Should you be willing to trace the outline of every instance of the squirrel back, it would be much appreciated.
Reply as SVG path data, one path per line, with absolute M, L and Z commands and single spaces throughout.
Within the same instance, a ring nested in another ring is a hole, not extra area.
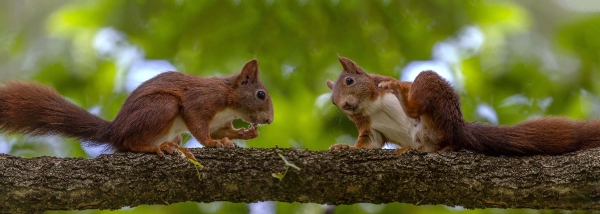
M 423 71 L 415 78 L 410 91 L 401 93 L 402 104 L 408 116 L 412 118 L 418 118 L 425 123 L 428 131 L 434 135 L 443 136 L 435 142 L 424 142 L 428 144 L 439 143 L 447 144 L 455 149 L 464 149 L 489 155 L 536 155 L 540 154 L 553 155 L 561 154 L 600 146 L 600 120 L 575 121 L 564 117 L 546 117 L 538 119 L 528 120 L 512 126 L 497 126 L 479 123 L 471 123 L 464 120 L 461 112 L 459 97 L 447 81 L 433 71 Z

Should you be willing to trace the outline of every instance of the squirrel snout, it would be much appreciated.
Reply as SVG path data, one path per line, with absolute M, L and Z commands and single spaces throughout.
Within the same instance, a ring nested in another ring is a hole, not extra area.
M 270 119 L 265 119 L 264 121 L 263 119 L 263 124 L 271 124 L 272 122 L 272 120 Z
M 358 105 L 355 103 L 344 102 L 342 106 L 342 109 L 345 110 L 353 112 L 358 108 Z
M 265 124 L 271 124 L 273 121 L 274 120 L 273 113 L 262 113 L 255 117 L 251 117 L 252 121 L 256 122 L 254 123 Z

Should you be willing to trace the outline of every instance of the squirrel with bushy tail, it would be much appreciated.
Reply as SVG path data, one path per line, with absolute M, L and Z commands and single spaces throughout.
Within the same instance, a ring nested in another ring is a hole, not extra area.
M 501 126 L 465 121 L 462 114 L 460 99 L 458 95 L 447 81 L 433 71 L 423 71 L 411 82 L 400 81 L 390 77 L 367 73 L 352 61 L 343 57 L 339 57 L 343 70 L 336 82 L 328 81 L 327 85 L 332 91 L 332 102 L 354 122 L 359 132 L 358 139 L 354 145 L 336 144 L 329 148 L 336 150 L 351 148 L 382 148 L 387 141 L 402 147 L 401 152 L 410 149 L 429 152 L 468 150 L 472 152 L 495 156 L 500 155 L 516 156 L 533 155 L 557 155 L 596 147 L 600 147 L 600 120 L 574 120 L 564 117 L 552 116 L 529 120 L 510 126 Z
M 182 138 L 181 133 L 189 131 L 204 147 L 236 147 L 230 139 L 252 139 L 258 136 L 257 125 L 262 124 L 269 124 L 273 122 L 273 105 L 267 89 L 260 80 L 257 60 L 251 60 L 245 64 L 241 71 L 235 74 L 223 77 L 201 77 L 178 72 L 165 72 L 144 82 L 130 94 L 114 120 L 108 121 L 94 115 L 68 101 L 53 89 L 37 83 L 18 81 L 12 81 L 0 87 L 0 132 L 27 134 L 36 136 L 43 135 L 60 135 L 78 139 L 88 144 L 105 146 L 118 152 L 131 152 L 154 153 L 163 156 L 163 152 L 172 153 L 179 149 L 189 158 L 196 160 L 189 150 L 181 147 Z M 239 118 L 251 124 L 249 129 L 233 127 L 232 120 Z

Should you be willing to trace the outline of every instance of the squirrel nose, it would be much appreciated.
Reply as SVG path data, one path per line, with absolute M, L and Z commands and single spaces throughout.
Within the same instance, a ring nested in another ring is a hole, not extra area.
M 357 106 L 356 104 L 351 104 L 347 102 L 344 102 L 343 109 L 347 110 L 351 110 L 352 111 L 356 110 Z

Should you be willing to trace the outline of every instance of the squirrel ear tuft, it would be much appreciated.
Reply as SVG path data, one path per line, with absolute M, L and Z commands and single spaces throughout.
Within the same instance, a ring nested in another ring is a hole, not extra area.
M 329 80 L 327 80 L 327 84 L 328 88 L 330 88 L 332 91 L 335 83 Z
M 251 81 L 257 81 L 259 77 L 258 64 L 257 59 L 253 59 L 246 63 L 242 69 L 238 78 L 238 83 L 243 84 L 245 84 Z
M 351 60 L 347 58 L 339 56 L 338 57 L 338 58 L 343 67 L 344 71 L 347 72 L 354 73 L 358 74 L 365 73 L 358 65 Z

